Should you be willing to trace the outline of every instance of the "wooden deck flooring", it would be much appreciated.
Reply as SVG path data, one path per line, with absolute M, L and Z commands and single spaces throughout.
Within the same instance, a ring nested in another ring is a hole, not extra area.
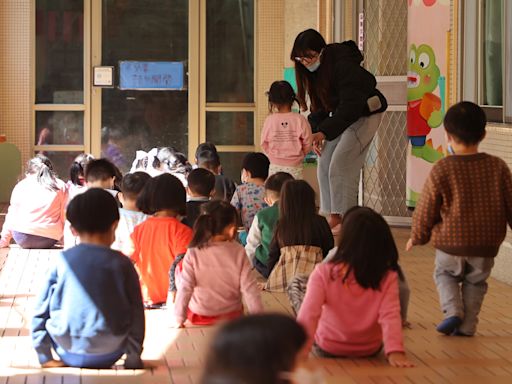
M 402 265 L 406 273 L 412 291 L 409 312 L 410 329 L 405 330 L 405 343 L 409 354 L 418 366 L 411 369 L 398 369 L 389 367 L 382 355 L 372 359 L 321 359 L 312 357 L 307 364 L 322 370 L 328 383 L 502 383 L 512 383 L 512 287 L 491 279 L 490 286 L 481 315 L 478 333 L 474 338 L 457 338 L 442 336 L 435 331 L 435 326 L 441 319 L 435 288 L 432 280 L 433 264 L 433 248 L 424 247 L 407 254 L 402 253 Z M 0 249 L 0 384 L 27 383 L 61 384 L 126 383 L 192 383 L 197 382 L 205 349 L 214 330 L 210 328 L 189 328 L 177 330 L 168 327 L 168 316 L 165 310 L 155 310 L 147 312 L 147 333 L 143 358 L 152 362 L 155 368 L 144 370 L 85 370 L 66 368 L 41 370 L 38 366 L 36 356 L 31 347 L 29 335 L 30 313 L 33 297 L 37 290 L 38 280 L 45 270 L 49 260 L 57 251 L 27 251 L 13 248 L 9 251 Z M 265 293 L 264 300 L 266 308 L 270 311 L 288 312 L 289 308 L 285 296 Z M 393 230 L 399 247 L 403 249 L 407 235 L 406 230 Z

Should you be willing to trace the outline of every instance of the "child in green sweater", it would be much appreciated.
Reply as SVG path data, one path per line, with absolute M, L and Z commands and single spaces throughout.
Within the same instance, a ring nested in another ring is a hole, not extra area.
M 286 181 L 294 179 L 289 173 L 283 172 L 278 172 L 266 179 L 265 186 L 265 202 L 270 206 L 263 209 L 257 213 L 252 223 L 247 239 L 247 243 L 245 247 L 246 252 L 253 265 L 260 274 L 267 278 L 270 273 L 267 264 L 270 244 L 274 234 L 274 230 L 279 216 L 279 212 L 278 203 L 282 187 Z

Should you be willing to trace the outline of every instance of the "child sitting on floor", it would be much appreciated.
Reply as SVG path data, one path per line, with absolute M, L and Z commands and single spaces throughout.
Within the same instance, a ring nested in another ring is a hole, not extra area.
M 294 178 L 289 174 L 284 172 L 278 172 L 266 179 L 265 186 L 265 200 L 269 206 L 263 209 L 257 213 L 254 219 L 249 232 L 245 248 L 247 255 L 258 272 L 266 278 L 271 273 L 268 269 L 268 261 L 270 244 L 273 237 L 275 228 L 279 215 L 279 209 L 278 202 L 280 198 L 281 190 L 284 183 Z
M 290 180 L 283 185 L 279 205 L 279 218 L 269 252 L 267 267 L 269 277 L 265 289 L 273 291 L 284 291 L 293 278 L 298 274 L 303 275 L 309 275 L 317 263 L 322 261 L 333 247 L 335 242 L 326 218 L 317 213 L 314 190 L 305 180 Z
M 215 175 L 215 193 L 212 199 L 230 201 L 236 189 L 236 184 L 228 177 L 222 174 L 222 168 L 219 155 L 214 146 L 213 149 L 205 149 L 197 153 L 196 154 L 196 160 L 198 167 L 207 169 Z
M 302 384 L 325 384 L 321 373 L 309 371 L 300 365 L 301 353 L 307 339 L 305 331 L 294 319 L 282 314 L 259 314 L 248 316 L 229 322 L 218 331 L 211 343 L 200 383 L 205 384 Z
M 166 173 L 149 180 L 139 196 L 137 202 L 137 207 L 143 212 L 152 216 L 140 224 L 136 226 L 132 234 L 132 239 L 134 243 L 134 251 L 131 257 L 139 272 L 144 301 L 147 308 L 159 308 L 166 302 L 169 289 L 169 272 L 175 258 L 181 254 L 185 253 L 192 237 L 192 230 L 179 220 L 186 214 L 186 192 L 180 180 L 174 176 Z
M 123 208 L 119 208 L 120 219 L 116 230 L 114 243 L 112 245 L 112 249 L 118 250 L 127 256 L 131 256 L 133 252 L 133 243 L 131 239 L 131 235 L 135 227 L 147 219 L 147 216 L 138 209 L 136 202 L 145 185 L 151 177 L 146 172 L 135 172 L 124 176 L 121 185 L 121 191 L 117 194 Z
M 178 283 L 175 307 L 176 326 L 182 327 L 186 319 L 197 325 L 207 325 L 212 324 L 222 319 L 230 319 L 239 317 L 243 314 L 242 295 L 250 313 L 261 312 L 263 307 L 258 286 L 250 264 L 243 247 L 235 240 L 237 232 L 237 211 L 228 203 L 223 201 L 215 200 L 202 205 L 202 214 L 198 217 L 194 229 L 194 235 L 183 261 L 183 266 L 180 279 Z
M 215 184 L 215 175 L 208 170 L 202 168 L 198 168 L 191 171 L 187 179 L 188 184 L 187 191 L 187 201 L 186 208 L 187 212 L 186 217 L 183 222 L 187 225 L 192 228 L 196 220 L 200 213 L 200 208 L 204 203 L 209 201 L 214 192 Z
M 238 186 L 231 200 L 231 204 L 237 209 L 241 217 L 242 224 L 245 231 L 245 236 L 242 236 L 242 242 L 245 246 L 245 238 L 251 226 L 256 213 L 267 206 L 264 200 L 265 193 L 264 184 L 268 176 L 269 162 L 268 158 L 262 153 L 253 153 L 246 154 L 243 160 L 242 165 L 241 179 L 243 184 Z
M 390 365 L 397 367 L 409 367 L 414 365 L 407 359 L 404 351 L 398 287 L 398 252 L 389 226 L 381 216 L 369 208 L 355 207 L 346 212 L 343 218 L 341 238 L 336 255 L 328 262 L 318 264 L 309 278 L 305 296 L 296 320 L 304 326 L 308 334 L 310 347 L 314 345 L 314 352 L 321 357 L 367 357 L 377 355 L 383 347 Z
M 115 197 L 116 197 L 118 192 L 114 189 L 116 180 L 117 170 L 115 166 L 108 160 L 103 158 L 90 160 L 86 165 L 84 179 L 85 177 L 85 189 L 83 189 L 78 193 L 82 193 L 91 188 L 99 188 L 104 189 Z M 79 244 L 79 237 L 73 234 L 70 228 L 70 224 L 68 220 L 66 220 L 64 228 L 64 249 L 68 249 Z M 69 202 L 74 196 L 68 200 Z
M 53 165 L 47 157 L 42 155 L 37 155 L 28 162 L 26 176 L 13 189 L 8 210 L 2 230 L 0 240 L 0 248 L 8 247 L 12 237 L 20 247 L 29 249 L 38 248 L 51 248 L 60 240 L 63 234 L 65 207 L 67 199 L 67 189 L 64 182 L 57 178 L 53 170 Z
M 32 339 L 40 364 L 44 367 L 68 366 L 84 368 L 109 368 L 126 353 L 125 368 L 142 368 L 141 354 L 145 331 L 145 320 L 138 276 L 130 260 L 118 252 L 110 249 L 119 217 L 116 201 L 108 192 L 100 189 L 91 189 L 73 198 L 68 207 L 67 216 L 73 230 L 80 238 L 80 244 L 55 256 L 54 261 L 45 275 L 45 283 L 37 301 L 32 322 Z M 58 354 L 60 361 L 53 360 L 52 349 Z
M 78 194 L 85 192 L 86 188 L 85 177 L 85 169 L 90 161 L 94 160 L 94 157 L 90 154 L 84 153 L 77 156 L 74 160 L 70 167 L 69 172 L 70 179 L 67 184 L 68 188 L 68 201 Z

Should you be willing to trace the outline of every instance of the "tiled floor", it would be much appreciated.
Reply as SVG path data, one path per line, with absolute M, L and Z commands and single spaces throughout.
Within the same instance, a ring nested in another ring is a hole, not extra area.
M 431 278 L 433 267 L 432 248 L 416 248 L 411 254 L 402 254 L 402 265 L 407 275 L 412 292 L 409 314 L 411 329 L 405 330 L 405 341 L 408 352 L 418 367 L 410 369 L 389 368 L 383 356 L 372 359 L 342 359 L 332 360 L 311 358 L 308 364 L 323 370 L 327 383 L 512 383 L 512 287 L 492 280 L 482 313 L 478 335 L 473 338 L 452 338 L 438 335 L 433 328 L 441 318 L 435 288 Z M 147 334 L 143 358 L 153 363 L 154 369 L 135 371 L 121 369 L 101 371 L 64 368 L 43 370 L 39 369 L 28 335 L 32 297 L 36 291 L 38 277 L 44 272 L 49 259 L 57 251 L 23 251 L 13 248 L 8 255 L 5 249 L 0 251 L 0 384 L 27 383 L 191 383 L 196 382 L 200 371 L 203 353 L 213 328 L 187 328 L 183 330 L 175 330 L 168 327 L 167 315 L 164 310 L 147 311 Z M 286 312 L 290 310 L 284 296 L 264 293 L 264 299 L 267 310 Z M 406 230 L 394 230 L 399 248 L 403 249 L 407 235 Z

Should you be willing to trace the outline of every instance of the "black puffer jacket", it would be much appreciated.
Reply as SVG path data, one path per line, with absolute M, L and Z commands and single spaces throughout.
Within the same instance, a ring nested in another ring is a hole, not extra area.
M 308 117 L 314 133 L 320 131 L 325 134 L 328 141 L 336 138 L 361 117 L 385 111 L 387 107 L 386 99 L 376 88 L 376 80 L 374 76 L 360 65 L 364 58 L 353 40 L 340 43 L 330 44 L 324 49 L 321 59 L 322 63 L 330 62 L 331 65 L 320 66 L 316 74 L 317 77 L 324 75 L 321 70 L 332 67 L 332 74 L 329 83 L 329 93 L 330 103 L 337 107 L 330 111 L 325 110 L 313 111 Z M 367 100 L 373 96 L 378 96 L 382 107 L 370 113 Z M 313 86 L 320 86 L 316 80 Z

